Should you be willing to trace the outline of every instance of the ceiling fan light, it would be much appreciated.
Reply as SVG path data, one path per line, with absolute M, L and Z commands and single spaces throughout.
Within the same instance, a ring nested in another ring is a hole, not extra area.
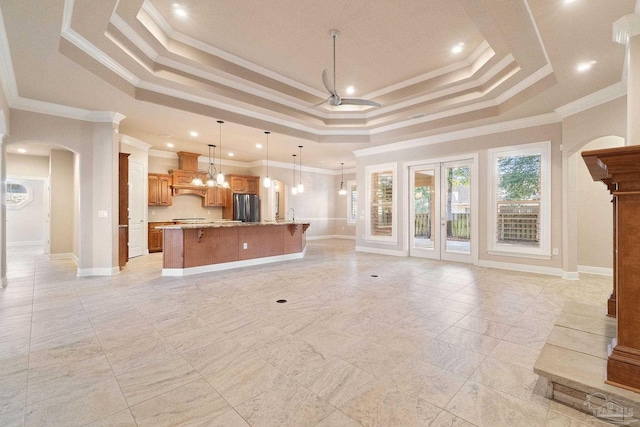
M 345 196 L 347 194 L 347 190 L 343 188 L 340 188 L 340 190 L 338 192 L 340 196 Z

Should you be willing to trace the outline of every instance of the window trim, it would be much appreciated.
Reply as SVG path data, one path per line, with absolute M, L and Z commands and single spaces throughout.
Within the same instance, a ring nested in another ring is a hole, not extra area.
M 551 155 L 551 140 L 533 143 L 489 149 L 488 154 L 488 178 L 490 186 L 490 196 L 488 210 L 488 224 L 487 249 L 489 254 L 494 255 L 536 259 L 551 259 L 551 189 L 552 182 L 551 177 L 552 162 Z M 526 156 L 538 154 L 541 156 L 540 167 L 540 179 L 541 183 L 540 200 L 540 212 L 542 216 L 540 223 L 540 246 L 537 248 L 500 244 L 496 241 L 497 227 L 497 213 L 495 208 L 497 204 L 497 188 L 498 184 L 497 161 L 499 157 L 510 156 Z
M 9 178 L 5 180 L 7 186 L 10 184 L 15 184 L 19 185 L 23 187 L 27 190 L 27 198 L 21 202 L 17 204 L 7 204 L 5 199 L 4 203 L 7 209 L 14 210 L 21 209 L 29 204 L 33 201 L 33 188 L 28 184 L 24 182 L 19 182 L 19 180 Z M 6 186 L 5 188 L 6 195 L 8 193 Z
M 347 196 L 347 224 L 356 224 L 357 220 L 357 180 L 349 180 L 346 182 Z M 356 196 L 355 205 L 352 201 L 351 193 L 353 187 L 356 187 Z M 350 216 L 352 211 L 355 211 L 353 220 Z
M 366 212 L 365 217 L 365 241 L 373 243 L 390 244 L 397 244 L 398 214 L 397 208 L 398 204 L 398 163 L 390 163 L 366 166 L 365 169 L 365 208 Z M 391 236 L 376 236 L 371 234 L 371 209 L 372 205 L 371 194 L 371 175 L 375 173 L 384 172 L 391 171 L 392 175 L 392 215 Z

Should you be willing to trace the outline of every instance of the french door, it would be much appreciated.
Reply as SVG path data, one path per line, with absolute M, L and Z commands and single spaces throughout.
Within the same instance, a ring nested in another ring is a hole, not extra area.
M 410 228 L 410 256 L 469 263 L 473 262 L 472 251 L 472 216 L 475 208 L 472 204 L 472 181 L 473 159 L 462 160 L 413 166 L 409 169 L 410 173 Z

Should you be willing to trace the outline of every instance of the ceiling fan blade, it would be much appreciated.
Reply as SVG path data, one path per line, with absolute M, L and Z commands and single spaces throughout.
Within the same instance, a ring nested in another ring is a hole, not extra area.
M 362 99 L 348 98 L 341 98 L 341 105 L 361 105 L 379 107 L 382 105 L 374 101 Z
M 324 85 L 327 90 L 331 95 L 336 96 L 335 90 L 333 86 L 329 80 L 327 71 L 328 70 L 324 69 L 322 74 L 322 78 Z
M 320 102 L 309 106 L 305 108 L 309 109 L 317 107 L 326 103 L 327 103 L 328 100 L 324 100 Z

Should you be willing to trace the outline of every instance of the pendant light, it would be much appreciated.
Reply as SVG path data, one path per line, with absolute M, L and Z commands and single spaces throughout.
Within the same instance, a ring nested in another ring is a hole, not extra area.
M 212 158 L 212 148 L 213 150 L 213 155 L 215 158 L 215 150 L 216 146 L 214 145 L 209 144 L 208 146 L 209 150 L 208 155 L 209 161 L 209 165 L 207 173 L 207 177 L 206 186 L 211 187 L 217 186 L 217 182 L 216 182 L 214 177 L 215 173 L 215 168 L 214 161 Z
M 299 147 L 299 158 L 300 170 L 299 183 L 297 187 L 298 193 L 303 193 L 304 189 L 304 185 L 303 187 L 301 176 L 302 172 L 301 167 L 302 169 L 302 158 L 301 151 L 303 147 L 301 144 Z
M 341 179 L 340 188 L 338 192 L 340 196 L 343 196 L 347 194 L 347 190 L 345 189 L 344 188 L 344 162 L 341 163 L 342 169 L 342 174 Z
M 221 186 L 226 186 L 225 183 L 225 178 L 222 172 L 222 141 L 221 132 L 222 124 L 225 122 L 221 120 L 216 121 L 219 125 L 219 131 L 220 153 L 220 164 L 219 166 L 220 170 L 216 178 L 216 182 Z
M 269 131 L 265 131 L 266 139 L 266 169 L 266 176 L 263 182 L 264 187 L 267 188 L 271 187 L 271 181 L 269 177 L 269 137 L 270 133 Z
M 294 165 L 293 172 L 293 180 L 292 193 L 293 195 L 297 195 L 298 193 L 297 187 L 295 183 L 296 179 L 296 154 L 294 154 L 292 155 L 293 159 L 293 167 Z

